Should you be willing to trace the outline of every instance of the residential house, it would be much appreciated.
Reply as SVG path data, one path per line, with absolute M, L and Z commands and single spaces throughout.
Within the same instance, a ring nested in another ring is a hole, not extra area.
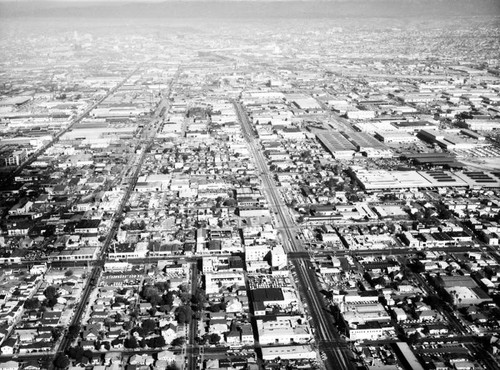
M 10 337 L 2 343 L 1 347 L 0 347 L 2 355 L 12 355 L 14 352 L 14 350 L 18 342 L 18 339 L 14 337 Z

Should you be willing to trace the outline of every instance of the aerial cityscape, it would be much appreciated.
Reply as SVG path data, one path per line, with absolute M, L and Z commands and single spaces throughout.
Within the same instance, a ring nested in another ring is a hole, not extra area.
M 496 0 L 444 0 L 422 9 L 409 0 L 266 2 L 183 2 L 114 1 L 107 4 L 1 0 L 0 5 L 0 370 L 34 369 L 155 370 L 277 369 L 365 370 L 500 370 L 500 3 Z

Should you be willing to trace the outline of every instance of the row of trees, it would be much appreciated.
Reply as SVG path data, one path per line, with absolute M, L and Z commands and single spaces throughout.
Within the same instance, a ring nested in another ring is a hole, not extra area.
M 70 347 L 67 352 L 67 356 L 72 359 L 76 361 L 76 363 L 86 363 L 92 360 L 92 351 L 90 350 L 84 350 L 82 347 L 78 346 L 76 347 Z
M 139 222 L 138 222 L 135 220 L 128 224 L 122 224 L 120 227 L 121 229 L 125 231 L 130 230 L 145 230 L 146 228 L 146 224 L 144 220 L 142 220 Z
M 185 305 L 183 306 L 179 306 L 176 311 L 176 319 L 179 324 L 188 324 L 191 322 L 192 318 L 193 312 L 190 306 L 189 305 Z
M 53 308 L 57 303 L 57 298 L 60 298 L 56 287 L 52 286 L 48 286 L 44 292 L 45 299 L 42 303 L 38 298 L 31 298 L 26 300 L 24 304 L 24 308 L 28 310 L 45 309 L 46 307 Z M 71 276 L 73 273 L 70 269 L 64 274 L 67 276 Z
M 168 282 L 159 282 L 154 285 L 148 285 L 143 288 L 140 294 L 141 298 L 145 300 L 151 304 L 153 312 L 151 313 L 154 314 L 158 310 L 161 312 L 166 312 L 170 310 L 173 304 L 176 297 L 176 293 L 168 290 L 170 285 Z
M 204 345 L 208 343 L 213 345 L 219 343 L 221 339 L 220 335 L 219 335 L 215 333 L 209 334 L 208 333 L 200 337 L 199 337 L 196 339 L 197 341 L 200 345 Z
M 144 348 L 147 346 L 150 348 L 157 348 L 164 347 L 166 344 L 165 340 L 162 335 L 146 339 L 139 340 L 134 336 L 132 335 L 125 340 L 124 343 L 125 348 L 131 349 L 140 348 Z

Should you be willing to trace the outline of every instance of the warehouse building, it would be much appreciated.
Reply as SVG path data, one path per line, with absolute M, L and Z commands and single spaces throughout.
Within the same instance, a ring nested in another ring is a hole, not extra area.
M 356 150 L 356 147 L 345 137 L 339 132 L 329 132 L 327 133 L 316 133 L 316 137 L 325 148 L 337 159 L 344 159 L 353 157 Z

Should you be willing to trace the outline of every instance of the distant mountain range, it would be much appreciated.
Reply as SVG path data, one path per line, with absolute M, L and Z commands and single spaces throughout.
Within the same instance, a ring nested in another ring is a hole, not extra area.
M 0 18 L 19 17 L 46 17 L 137 18 L 253 18 L 305 18 L 366 17 L 419 17 L 423 16 L 434 17 L 450 16 L 495 15 L 500 16 L 500 0 L 306 0 L 302 1 L 234 0 L 180 0 L 143 2 L 111 1 L 94 2 L 84 1 L 44 1 L 27 0 L 14 2 L 4 1 L 0 2 Z

